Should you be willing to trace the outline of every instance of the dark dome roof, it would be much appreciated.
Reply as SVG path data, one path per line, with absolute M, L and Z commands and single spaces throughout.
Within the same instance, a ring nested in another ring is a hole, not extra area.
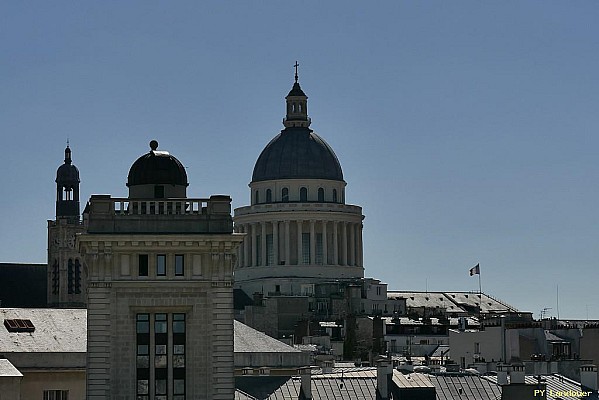
M 74 165 L 65 163 L 58 168 L 56 178 L 56 183 L 79 183 L 80 181 L 78 168 Z
M 319 136 L 307 127 L 288 127 L 273 139 L 265 148 L 260 155 L 255 165 L 251 182 L 281 179 L 323 179 L 343 181 L 343 173 L 339 162 L 332 148 Z
M 150 143 L 151 148 L 150 152 L 141 156 L 134 162 L 129 171 L 128 177 L 127 186 L 150 184 L 167 184 L 188 186 L 187 175 L 184 167 L 179 160 L 165 151 L 157 151 L 158 144 L 155 140 Z

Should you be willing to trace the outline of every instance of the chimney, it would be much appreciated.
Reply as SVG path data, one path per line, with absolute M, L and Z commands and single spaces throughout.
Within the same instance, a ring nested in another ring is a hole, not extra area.
M 390 388 L 389 384 L 390 376 L 393 372 L 391 361 L 385 357 L 381 357 L 377 359 L 377 387 L 376 400 L 390 400 Z
M 254 292 L 253 294 L 253 298 L 254 306 L 262 306 L 263 304 L 263 294 L 259 292 Z
M 590 389 L 594 391 L 598 390 L 597 366 L 590 364 L 582 365 L 580 368 L 581 386 Z
M 311 367 L 304 367 L 299 369 L 301 386 L 300 399 L 310 400 L 312 399 L 311 384 Z
M 510 373 L 510 384 L 524 384 L 525 382 L 525 369 L 524 365 L 520 364 L 514 364 L 516 365 L 512 365 L 512 369 Z
M 508 379 L 507 379 L 509 367 L 510 366 L 505 364 L 499 363 L 501 364 L 497 364 L 496 368 L 497 372 L 497 384 L 502 386 L 508 384 Z
M 334 365 L 334 360 L 324 360 L 322 364 L 322 372 L 326 374 L 332 373 Z

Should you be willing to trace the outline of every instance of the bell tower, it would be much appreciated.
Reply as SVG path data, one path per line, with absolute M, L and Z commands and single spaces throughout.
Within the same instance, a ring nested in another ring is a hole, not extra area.
M 64 164 L 58 168 L 56 176 L 56 215 L 55 220 L 48 220 L 48 242 L 47 297 L 49 305 L 55 307 L 85 307 L 85 280 L 83 262 L 75 246 L 75 235 L 84 231 L 80 218 L 79 187 L 80 180 L 78 168 L 72 162 L 70 147 L 68 143 L 65 152 Z
M 55 181 L 57 185 L 56 208 L 56 217 L 71 218 L 74 222 L 78 222 L 80 218 L 79 187 L 80 180 L 78 168 L 72 164 L 71 151 L 68 143 L 65 152 L 64 164 L 59 167 L 57 171 L 57 176 Z

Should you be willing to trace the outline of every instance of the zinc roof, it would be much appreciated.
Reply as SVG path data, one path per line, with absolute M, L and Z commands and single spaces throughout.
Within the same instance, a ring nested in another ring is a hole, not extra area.
M 501 398 L 501 388 L 497 385 L 484 379 L 479 376 L 469 375 L 427 375 L 431 382 L 436 388 L 436 400 L 496 400 Z
M 546 383 L 547 391 L 547 400 L 570 400 L 593 399 L 599 399 L 599 397 L 596 392 L 590 396 L 583 397 L 577 396 L 567 396 L 568 391 L 577 392 L 585 391 L 588 389 L 583 389 L 579 383 L 563 376 L 558 374 L 548 375 L 542 376 L 542 381 Z M 525 378 L 525 383 L 530 384 L 535 384 L 539 382 L 536 377 L 528 374 Z M 497 380 L 496 376 L 488 375 L 482 378 L 496 384 Z

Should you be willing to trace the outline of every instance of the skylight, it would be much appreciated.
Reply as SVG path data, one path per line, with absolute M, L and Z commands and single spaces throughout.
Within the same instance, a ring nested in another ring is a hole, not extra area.
M 9 332 L 35 332 L 35 327 L 32 322 L 28 319 L 4 319 L 4 325 Z

